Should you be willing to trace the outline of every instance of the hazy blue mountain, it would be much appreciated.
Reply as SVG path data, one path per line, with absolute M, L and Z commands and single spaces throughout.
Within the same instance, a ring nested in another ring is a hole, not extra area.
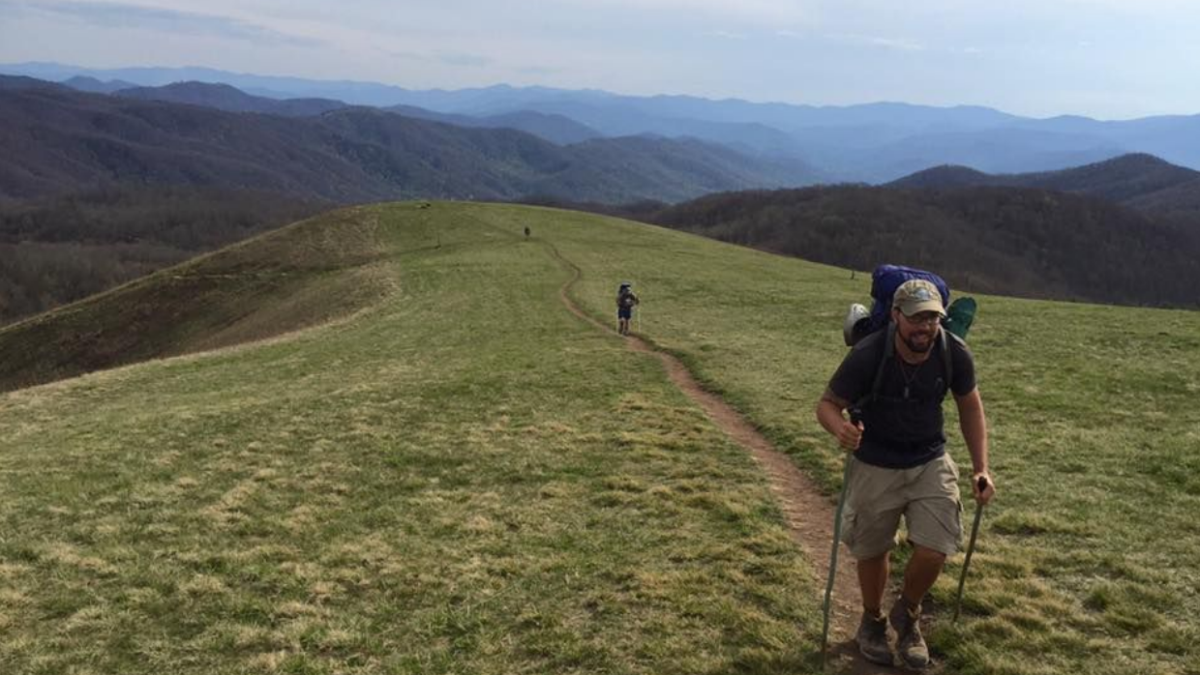
M 914 132 L 931 128 L 972 129 L 1014 117 L 993 110 L 965 106 L 945 109 L 890 103 L 843 107 L 820 107 L 732 100 L 715 101 L 689 96 L 623 96 L 595 90 L 565 90 L 540 87 L 513 87 L 506 85 L 450 91 L 440 90 L 416 91 L 375 83 L 310 80 L 242 74 L 202 68 L 141 68 L 97 70 L 54 64 L 0 64 L 0 71 L 58 80 L 79 74 L 108 79 L 122 79 L 152 87 L 187 80 L 227 83 L 251 94 L 280 98 L 324 97 L 362 105 L 410 105 L 433 111 L 483 117 L 526 111 L 563 115 L 610 136 L 650 133 L 673 137 L 690 136 L 729 145 L 744 151 L 806 158 L 804 146 L 789 134 L 811 126 L 859 126 L 886 123 Z
M 1040 120 L 1026 120 L 1017 124 L 1022 128 L 1027 128 L 1104 138 L 1132 152 L 1148 153 L 1178 165 L 1200 169 L 1200 115 L 1166 115 L 1119 121 L 1099 121 L 1077 116 L 1064 116 Z
M 721 122 L 692 118 L 657 116 L 621 102 L 628 97 L 600 97 L 587 95 L 577 99 L 561 96 L 543 99 L 521 99 L 522 109 L 563 116 L 575 120 L 608 136 L 624 136 L 652 134 L 670 137 L 693 137 L 726 145 L 744 152 L 777 156 L 803 157 L 803 148 L 787 133 L 760 123 Z M 498 115 L 506 113 L 506 106 L 500 106 L 490 113 Z
M 754 103 L 736 99 L 712 100 L 687 96 L 664 96 L 642 97 L 609 95 L 604 98 L 590 97 L 584 101 L 594 105 L 598 103 L 608 109 L 655 118 L 688 119 L 727 124 L 755 124 L 794 134 L 805 129 L 827 127 L 839 128 L 883 125 L 918 132 L 933 130 L 966 130 L 990 128 L 1017 121 L 1021 118 L 987 108 L 964 106 L 939 108 L 898 103 L 878 103 L 848 106 L 813 106 L 776 103 Z M 523 101 L 524 108 L 538 109 L 538 99 Z
M 28 90 L 32 89 L 65 91 L 69 89 L 62 85 L 26 76 L 0 75 L 0 91 L 9 91 Z
M 1151 154 L 1176 164 L 1200 170 L 1200 114 L 1189 116 L 1163 116 L 1144 118 L 1120 123 L 1111 131 L 1111 137 L 1130 149 Z
M 259 76 L 198 68 L 149 68 L 94 70 L 56 64 L 0 64 L 0 71 L 59 80 L 81 75 L 158 86 L 183 79 L 226 83 L 251 94 L 275 98 L 322 97 L 359 105 L 387 106 L 408 105 L 439 113 L 489 118 L 521 112 L 563 116 L 607 136 L 654 134 L 673 138 L 690 137 L 722 144 L 747 154 L 800 159 L 828 181 L 885 182 L 928 167 L 958 163 L 991 173 L 1045 171 L 1094 162 L 1132 152 L 1150 153 L 1182 166 L 1200 169 L 1200 116 L 1166 116 L 1120 121 L 1101 121 L 1073 115 L 1033 120 L 978 106 L 934 107 L 891 102 L 844 106 L 818 106 L 751 102 L 734 99 L 712 100 L 689 96 L 624 96 L 596 90 L 569 90 L 501 85 L 472 89 L 415 91 L 376 83 Z
M 0 72 L 28 76 L 51 81 L 61 81 L 77 75 L 89 76 L 101 80 L 122 80 L 148 87 L 158 87 L 177 82 L 193 81 L 228 84 L 250 94 L 272 98 L 325 98 L 344 101 L 351 104 L 384 106 L 402 103 L 404 89 L 383 84 L 362 82 L 311 80 L 300 78 L 253 75 L 200 67 L 169 68 L 161 67 L 148 67 L 105 69 L 92 69 L 53 63 L 22 63 L 18 64 L 0 64 Z
M 299 98 L 281 99 L 252 95 L 228 84 L 189 81 L 173 83 L 159 87 L 131 87 L 111 92 L 120 97 L 171 102 L 203 106 L 231 112 L 249 112 L 296 117 L 315 115 L 347 107 L 346 103 L 337 100 L 317 98 Z M 600 133 L 561 115 L 550 115 L 529 111 L 522 111 L 486 117 L 476 117 L 440 113 L 410 106 L 392 106 L 386 109 L 415 118 L 435 120 L 467 127 L 510 128 L 528 132 L 561 145 L 575 143 L 602 136 Z M 74 81 L 86 80 L 85 84 L 99 81 L 92 78 L 76 77 Z
M 250 112 L 297 117 L 316 115 L 346 107 L 344 102 L 328 99 L 309 98 L 280 100 L 250 95 L 230 85 L 189 81 L 173 83 L 159 87 L 135 87 L 114 92 L 115 96 L 134 99 L 163 101 L 208 107 L 231 112 Z
M 438 112 L 410 105 L 398 105 L 386 108 L 386 110 L 410 117 L 435 121 L 466 127 L 489 128 L 510 128 L 526 132 L 560 145 L 568 145 L 602 137 L 601 133 L 576 121 L 561 115 L 546 114 L 530 111 L 521 111 L 486 117 L 482 117 Z
M 120 80 L 102 81 L 93 77 L 81 76 L 75 76 L 61 82 L 61 84 L 76 90 L 92 93 L 99 93 L 110 94 L 124 89 L 137 88 L 136 84 Z
M 17 199 L 53 195 L 105 184 L 146 185 L 189 185 L 222 188 L 250 188 L 343 202 L 422 197 L 436 198 L 513 199 L 537 195 L 611 203 L 650 199 L 676 201 L 716 191 L 811 184 L 814 172 L 793 160 L 767 161 L 748 157 L 721 146 L 686 140 L 636 138 L 598 139 L 563 147 L 517 130 L 470 128 L 410 118 L 368 107 L 352 107 L 304 118 L 232 113 L 207 107 L 78 92 L 54 84 L 38 88 L 19 78 L 6 78 L 26 86 L 0 90 L 0 197 Z
M 1123 148 L 1102 138 L 1011 128 L 991 130 L 909 136 L 897 142 L 856 150 L 844 150 L 836 157 L 817 157 L 818 166 L 827 166 L 835 161 L 834 169 L 861 176 L 868 182 L 887 182 L 928 167 L 949 164 L 969 166 L 988 173 L 1005 173 L 1052 170 L 1096 162 L 1126 153 Z

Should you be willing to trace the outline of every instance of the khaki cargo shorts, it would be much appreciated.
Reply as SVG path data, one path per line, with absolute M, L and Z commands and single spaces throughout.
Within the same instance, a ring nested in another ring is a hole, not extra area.
M 958 483 L 959 471 L 948 453 L 939 458 L 912 469 L 890 469 L 873 466 L 852 458 L 842 524 L 842 539 L 855 559 L 864 560 L 879 556 L 894 548 L 900 519 L 904 516 L 909 542 L 949 555 L 957 551 L 962 539 L 961 504 Z

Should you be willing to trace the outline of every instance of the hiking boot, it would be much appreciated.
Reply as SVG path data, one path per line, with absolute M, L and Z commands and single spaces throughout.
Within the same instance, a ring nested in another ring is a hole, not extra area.
M 912 606 L 902 597 L 898 597 L 888 618 L 897 635 L 897 641 L 896 650 L 904 664 L 913 669 L 923 669 L 929 664 L 929 652 L 920 630 L 919 622 L 921 614 L 921 605 Z
M 887 632 L 888 621 L 881 613 L 874 616 L 864 611 L 855 639 L 863 656 L 870 662 L 889 666 L 893 666 L 893 653 L 888 643 Z

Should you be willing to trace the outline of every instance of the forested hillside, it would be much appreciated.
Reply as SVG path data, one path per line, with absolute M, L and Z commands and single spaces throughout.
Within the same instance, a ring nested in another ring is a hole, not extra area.
M 1172 164 L 1152 155 L 1138 153 L 1126 155 L 1101 162 L 1058 171 L 1018 174 L 989 174 L 960 166 L 939 166 L 916 173 L 889 184 L 893 188 L 951 188 L 993 186 L 1035 188 L 1077 193 L 1100 198 L 1151 214 L 1160 220 L 1164 217 L 1185 228 L 1200 230 L 1200 172 Z
M 624 216 L 756 248 L 853 269 L 869 270 L 886 261 L 937 270 L 958 288 L 1008 295 L 1137 305 L 1200 307 L 1200 236 L 1196 231 L 1162 223 L 1147 215 L 1094 197 L 1030 188 L 974 187 L 951 189 L 895 189 L 860 186 L 830 186 L 796 190 L 750 191 L 713 195 L 673 206 L 640 204 L 627 209 L 581 205 L 574 206 Z

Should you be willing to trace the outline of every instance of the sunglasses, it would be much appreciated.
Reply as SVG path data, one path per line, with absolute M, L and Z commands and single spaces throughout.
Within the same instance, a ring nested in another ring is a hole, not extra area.
M 936 312 L 922 312 L 916 315 L 912 316 L 905 315 L 901 312 L 907 322 L 914 325 L 935 325 L 941 320 L 941 315 Z

